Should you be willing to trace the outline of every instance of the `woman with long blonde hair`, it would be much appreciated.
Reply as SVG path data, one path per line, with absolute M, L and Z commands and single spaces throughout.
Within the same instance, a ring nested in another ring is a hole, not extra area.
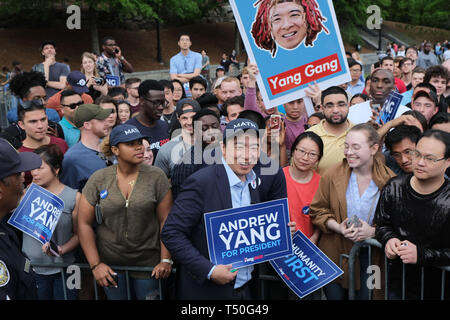
M 87 83 L 85 84 L 88 86 L 89 90 L 88 94 L 95 100 L 97 98 L 102 95 L 107 95 L 108 91 L 107 85 L 105 79 L 101 78 L 98 72 L 96 65 L 96 56 L 92 53 L 84 52 L 81 57 L 82 62 L 80 71 L 85 75 Z

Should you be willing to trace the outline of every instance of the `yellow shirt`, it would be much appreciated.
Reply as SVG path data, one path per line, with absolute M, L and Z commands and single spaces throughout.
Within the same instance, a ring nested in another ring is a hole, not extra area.
M 322 176 L 327 169 L 337 163 L 341 162 L 344 157 L 344 148 L 345 138 L 348 132 L 354 125 L 353 123 L 348 120 L 349 126 L 345 132 L 338 136 L 336 136 L 326 131 L 323 125 L 326 120 L 324 118 L 321 122 L 307 130 L 315 133 L 321 137 L 324 144 L 324 151 L 323 156 L 319 163 L 317 172 Z

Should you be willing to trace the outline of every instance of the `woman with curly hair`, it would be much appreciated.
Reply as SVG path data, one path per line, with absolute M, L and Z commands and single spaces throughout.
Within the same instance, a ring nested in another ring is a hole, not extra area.
M 257 13 L 252 28 L 251 32 L 257 46 L 263 49 L 270 51 L 273 58 L 277 50 L 277 45 L 285 49 L 291 50 L 296 48 L 304 41 L 306 46 L 313 46 L 313 43 L 322 29 L 327 33 L 329 33 L 322 23 L 327 19 L 321 15 L 317 2 L 314 0 L 259 0 L 253 5 L 258 7 Z

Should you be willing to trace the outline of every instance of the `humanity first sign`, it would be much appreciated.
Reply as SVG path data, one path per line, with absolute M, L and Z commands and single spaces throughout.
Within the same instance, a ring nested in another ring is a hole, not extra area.
M 293 237 L 293 254 L 277 259 L 270 261 L 271 265 L 290 289 L 301 298 L 321 288 L 343 274 L 343 271 L 337 266 L 316 246 L 301 232 L 297 230 Z
M 288 228 L 289 219 L 288 204 L 287 199 L 281 199 L 248 206 L 218 211 L 205 214 L 205 223 L 210 261 L 217 265 L 221 264 L 225 265 L 232 264 L 234 268 L 238 268 L 263 262 L 283 256 L 292 253 L 292 241 L 289 226 Z
M 314 0 L 304 1 L 298 0 L 286 1 L 264 0 L 230 0 L 230 4 L 249 58 L 251 63 L 256 63 L 259 70 L 256 80 L 267 109 L 304 97 L 306 89 L 310 83 L 316 82 L 322 90 L 334 85 L 339 85 L 351 80 L 350 74 L 343 44 L 332 1 L 328 0 Z
M 17 208 L 8 221 L 9 224 L 13 226 L 44 244 L 49 242 L 55 229 L 64 208 L 64 204 L 63 200 L 47 190 L 33 183 L 32 183 Z

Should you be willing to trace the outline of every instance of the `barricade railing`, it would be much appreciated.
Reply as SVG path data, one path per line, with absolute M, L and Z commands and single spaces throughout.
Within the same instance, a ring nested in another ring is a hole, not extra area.
M 349 254 L 341 254 L 340 259 L 340 266 L 342 266 L 342 259 L 347 257 L 348 261 L 349 295 L 349 300 L 355 300 L 355 263 L 356 257 L 362 247 L 368 247 L 368 252 L 369 266 L 372 265 L 371 260 L 372 247 L 376 247 L 382 249 L 382 244 L 375 239 L 371 238 L 364 241 L 355 243 L 352 248 Z M 444 300 L 445 294 L 445 286 L 446 272 L 450 272 L 450 266 L 440 266 L 435 268 L 441 269 L 441 300 Z M 388 279 L 389 275 L 388 268 L 388 259 L 384 254 L 384 268 L 385 272 L 384 287 L 384 292 L 385 300 L 388 300 Z M 406 300 L 406 281 L 405 264 L 402 264 L 402 300 Z M 424 273 L 424 267 L 421 267 L 421 277 L 420 300 L 424 300 L 424 284 L 425 280 Z M 370 300 L 372 300 L 373 290 L 369 287 Z
M 91 269 L 88 264 L 78 263 L 58 263 L 46 264 L 32 263 L 33 267 L 37 267 L 59 269 L 61 277 L 63 288 L 64 299 L 68 300 L 65 270 L 70 266 L 77 266 L 81 269 L 86 269 L 91 273 Z M 133 266 L 120 266 L 110 265 L 108 266 L 116 272 L 124 272 L 125 274 L 127 294 L 127 299 L 131 301 L 130 272 L 153 272 L 153 267 Z M 163 288 L 161 279 L 159 279 L 159 286 L 158 290 L 159 294 L 159 300 L 163 300 L 164 296 Z M 93 283 L 95 298 L 95 300 L 99 300 L 99 296 L 98 291 L 96 280 L 97 279 L 93 278 Z M 172 268 L 172 273 L 176 273 L 176 270 Z

